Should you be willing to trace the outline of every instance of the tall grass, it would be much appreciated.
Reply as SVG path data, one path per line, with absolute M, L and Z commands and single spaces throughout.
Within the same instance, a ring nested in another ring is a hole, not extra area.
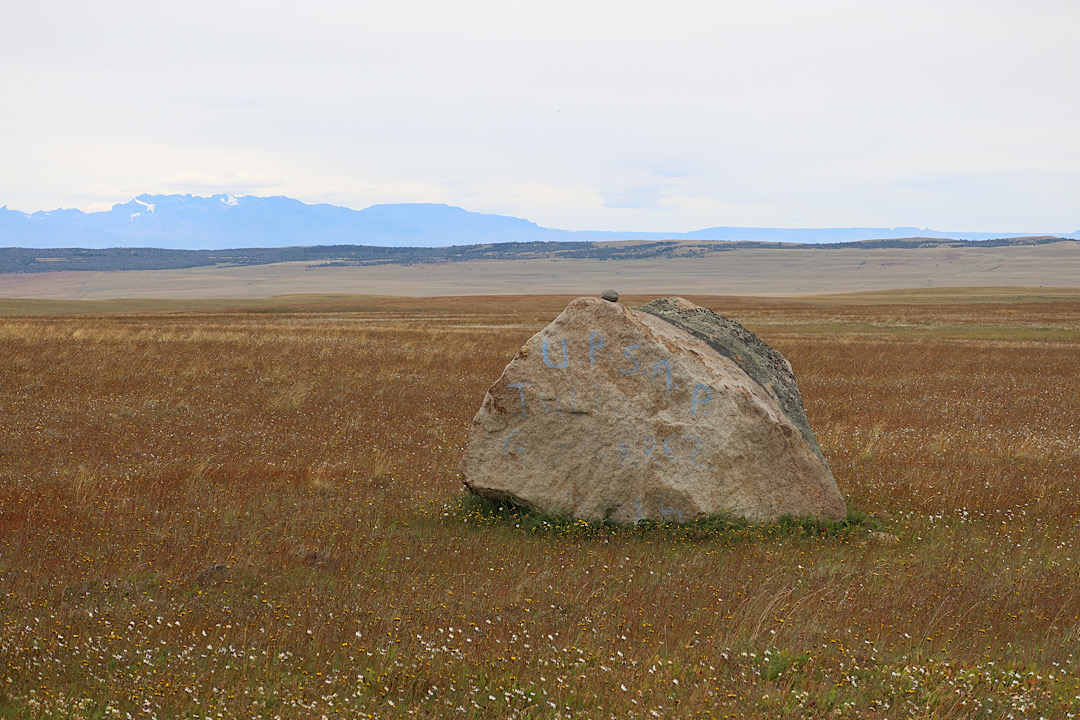
M 772 528 L 729 522 L 694 529 L 579 527 L 462 501 L 458 471 L 469 422 L 487 388 L 523 341 L 551 318 L 561 300 L 503 299 L 305 307 L 271 311 L 2 318 L 0 322 L 0 717 L 769 717 L 1066 717 L 1080 712 L 1080 589 L 1076 586 L 1080 533 L 1080 306 L 1075 303 L 964 305 L 865 305 L 743 300 L 713 306 L 758 330 L 793 362 L 811 421 L 851 507 L 872 515 L 840 528 Z M 899 543 L 877 543 L 864 530 L 872 525 L 899 535 Z

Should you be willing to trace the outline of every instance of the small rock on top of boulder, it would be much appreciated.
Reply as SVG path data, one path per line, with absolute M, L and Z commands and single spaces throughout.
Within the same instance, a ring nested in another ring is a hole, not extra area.
M 631 523 L 646 520 L 686 522 L 725 511 L 753 520 L 774 520 L 785 515 L 841 519 L 847 509 L 809 427 L 788 361 L 740 325 L 679 298 L 665 298 L 637 309 L 587 296 L 573 301 L 555 320 L 526 343 L 489 390 L 473 422 L 465 460 L 465 485 L 474 493 L 576 518 Z

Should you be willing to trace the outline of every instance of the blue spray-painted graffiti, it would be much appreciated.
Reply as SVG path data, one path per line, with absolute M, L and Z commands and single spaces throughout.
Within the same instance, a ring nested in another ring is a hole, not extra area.
M 676 436 L 672 435 L 664 439 L 662 446 L 666 458 L 673 462 L 677 462 L 680 460 L 680 456 L 676 454 L 673 448 L 669 446 L 669 442 Z
M 527 412 L 525 399 L 524 388 L 531 387 L 531 383 L 518 382 L 509 384 L 507 386 L 518 390 L 521 410 L 514 413 L 520 417 L 527 417 Z
M 525 452 L 524 447 L 518 446 L 512 451 L 510 447 L 510 442 L 514 437 L 522 432 L 521 429 L 515 429 L 508 434 L 504 443 L 504 451 L 506 455 L 516 455 L 520 458 L 524 460 Z
M 671 363 L 667 358 L 660 358 L 655 361 L 650 372 L 646 373 L 641 364 L 643 359 L 633 351 L 641 351 L 643 346 L 639 344 L 631 344 L 622 349 L 623 356 L 631 365 L 616 368 L 621 375 L 647 375 L 652 380 L 660 380 L 664 385 L 664 391 L 668 394 L 680 388 L 679 383 L 675 381 Z M 551 369 L 567 369 L 571 363 L 572 349 L 566 337 L 558 339 L 558 350 L 553 350 L 550 345 L 554 338 L 541 338 L 541 353 L 544 364 Z M 607 342 L 600 331 L 590 331 L 588 345 L 589 368 L 596 367 L 606 360 L 610 360 Z M 710 414 L 709 410 L 703 407 L 712 401 L 712 388 L 704 383 L 698 383 L 690 394 L 689 405 L 691 417 L 698 417 L 699 410 L 705 417 Z M 561 401 L 548 395 L 541 398 L 545 401 L 556 399 L 559 411 L 563 409 Z M 603 401 L 598 398 L 597 403 L 598 412 L 602 412 Z M 557 353 L 561 350 L 561 358 Z M 517 387 L 516 383 L 509 387 Z M 524 388 L 518 388 L 520 393 Z M 523 404 L 522 411 L 526 410 Z
M 643 447 L 644 461 L 643 465 L 647 466 L 655 448 L 655 438 L 650 435 L 646 435 L 643 439 Z
M 642 346 L 634 344 L 629 346 L 624 349 L 624 355 L 633 363 L 633 367 L 629 369 L 619 369 L 619 372 L 623 374 L 633 374 L 637 372 L 639 365 L 637 359 L 632 356 L 630 350 L 638 349 Z
M 604 348 L 604 340 L 602 334 L 594 330 L 590 335 L 589 344 L 589 351 L 590 367 L 595 363 L 595 351 Z
M 703 383 L 699 383 L 694 388 L 692 393 L 691 408 L 691 416 L 695 418 L 699 407 L 711 402 L 712 396 L 712 389 L 707 385 Z M 703 415 L 708 416 L 709 412 L 706 408 Z M 699 392 L 704 390 L 704 395 Z
M 554 397 L 545 397 L 543 392 L 540 392 L 537 397 L 542 411 L 546 414 L 550 414 L 554 412 L 564 412 L 563 407 L 563 398 L 566 397 L 569 399 L 567 412 L 573 413 L 577 412 L 575 401 L 575 387 L 571 385 L 568 393 L 552 393 Z M 548 403 L 554 401 L 555 407 L 550 407 Z
M 681 510 L 677 508 L 666 508 L 663 501 L 667 498 L 666 493 L 661 493 L 659 496 L 660 500 L 659 507 L 659 512 L 661 516 L 667 517 L 674 516 L 679 523 L 683 522 L 683 515 Z
M 548 342 L 547 338 L 542 338 L 542 354 L 545 364 L 549 367 L 559 369 L 568 367 L 569 361 L 569 356 L 567 346 L 567 339 L 561 338 L 562 362 L 558 364 L 553 363 L 549 357 Z
M 672 380 L 670 364 L 664 359 L 660 359 L 654 366 L 653 370 L 651 375 L 652 379 L 656 379 L 658 373 L 662 368 L 666 374 L 666 392 L 670 393 L 672 386 Z
M 701 449 L 701 443 L 700 439 L 693 435 L 683 436 L 688 440 L 694 442 L 694 447 L 691 451 L 689 459 L 692 466 L 703 469 L 712 470 L 712 466 L 703 465 L 697 462 L 697 457 Z

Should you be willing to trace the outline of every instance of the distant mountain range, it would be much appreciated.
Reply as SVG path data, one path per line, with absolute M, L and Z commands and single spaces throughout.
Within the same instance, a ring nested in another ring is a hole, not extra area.
M 522 218 L 476 213 L 448 205 L 411 203 L 375 205 L 359 211 L 327 204 L 310 205 L 288 197 L 160 195 L 142 195 L 107 211 L 87 213 L 74 209 L 27 213 L 0 207 L 0 247 L 45 248 L 90 248 L 145 247 L 199 250 L 337 245 L 361 245 L 391 247 L 436 247 L 511 242 L 595 242 L 617 240 L 708 240 L 798 243 L 830 243 L 919 237 L 926 238 L 985 240 L 1031 235 L 1080 238 L 1080 231 L 1063 234 L 1040 232 L 975 233 L 971 232 L 941 232 L 917 227 L 792 229 L 780 228 L 717 227 L 685 233 L 574 231 L 545 228 Z

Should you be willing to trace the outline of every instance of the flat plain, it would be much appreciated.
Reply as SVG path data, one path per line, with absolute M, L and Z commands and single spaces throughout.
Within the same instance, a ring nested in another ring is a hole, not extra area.
M 423 296 L 600 292 L 606 286 L 624 293 L 666 294 L 673 288 L 684 294 L 785 296 L 911 288 L 991 286 L 1080 287 L 1080 241 L 1000 247 L 941 247 L 902 249 L 888 248 L 742 249 L 708 253 L 702 256 L 623 260 L 537 258 L 521 260 L 478 260 L 456 263 L 330 267 L 294 262 L 246 266 L 224 265 L 174 270 L 0 274 L 0 298 L 91 300 L 126 298 L 263 298 L 276 295 L 334 292 L 374 295 Z
M 6 301 L 0 315 L 0 717 L 561 718 L 1071 717 L 1080 714 L 1080 389 L 1080 290 L 1073 288 L 983 288 L 786 298 L 695 296 L 688 299 L 746 324 L 791 360 L 814 428 L 850 506 L 900 538 L 896 543 L 874 541 L 864 529 L 787 526 L 614 527 L 545 522 L 463 500 L 458 473 L 467 427 L 485 392 L 521 344 L 565 307 L 568 295 L 413 298 L 305 296 L 237 301 Z

